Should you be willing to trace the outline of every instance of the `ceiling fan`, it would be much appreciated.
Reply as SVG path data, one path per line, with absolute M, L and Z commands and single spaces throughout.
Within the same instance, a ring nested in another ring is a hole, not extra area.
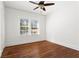
M 55 5 L 55 3 L 43 3 L 46 1 L 41 1 L 38 3 L 31 1 L 28 2 L 38 5 L 37 7 L 32 10 L 35 10 L 39 8 L 43 10 L 44 11 L 46 11 L 45 6 L 48 6 Z

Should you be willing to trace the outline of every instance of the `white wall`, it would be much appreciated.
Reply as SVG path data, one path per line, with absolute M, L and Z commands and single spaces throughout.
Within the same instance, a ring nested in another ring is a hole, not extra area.
M 46 33 L 45 26 L 46 28 L 45 24 L 46 26 L 45 22 L 46 24 L 45 20 L 45 16 L 43 15 L 37 14 L 30 12 L 19 10 L 7 7 L 6 8 L 5 10 L 7 11 L 5 11 L 6 17 L 5 16 L 6 20 L 5 22 L 6 24 L 5 28 L 6 26 L 6 46 L 10 46 L 20 44 L 29 43 L 39 41 L 44 40 L 47 38 L 45 37 Z M 38 20 L 40 27 L 40 35 L 34 35 L 36 36 L 28 35 L 20 35 L 20 19 L 21 19 L 24 18 L 31 20 Z
M 61 2 L 56 2 L 56 4 L 54 8 L 51 9 L 53 10 L 50 15 L 47 15 L 46 30 L 47 28 L 46 32 L 47 30 L 47 39 L 52 42 L 62 45 L 68 47 L 78 50 L 79 50 L 79 2 L 68 2 L 70 1 L 66 2 L 66 1 L 63 2 L 59 1 Z
M 5 45 L 4 46 L 5 34 L 5 30 L 4 25 L 5 27 L 4 20 L 4 6 L 3 2 L 0 1 L 0 58 L 1 56 L 1 55 Z

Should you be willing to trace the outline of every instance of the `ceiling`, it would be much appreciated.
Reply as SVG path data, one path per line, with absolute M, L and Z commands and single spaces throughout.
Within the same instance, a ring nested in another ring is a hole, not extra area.
M 18 9 L 28 11 L 37 13 L 45 15 L 49 14 L 53 9 L 54 9 L 55 5 L 49 6 L 44 7 L 46 8 L 46 11 L 42 11 L 40 8 L 35 10 L 32 10 L 38 5 L 33 4 L 28 1 L 6 1 L 4 2 L 6 7 L 9 7 Z M 45 1 L 45 3 L 49 3 L 52 2 L 55 3 L 52 1 Z M 40 1 L 34 1 L 38 3 Z

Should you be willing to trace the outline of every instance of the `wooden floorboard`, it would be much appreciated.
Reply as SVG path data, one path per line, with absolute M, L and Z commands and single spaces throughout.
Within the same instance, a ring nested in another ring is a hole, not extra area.
M 78 58 L 79 56 L 79 51 L 68 48 L 54 43 L 49 42 L 44 40 L 45 41 L 41 41 L 28 44 L 24 44 L 18 45 L 7 47 L 4 49 L 2 56 L 2 58 Z

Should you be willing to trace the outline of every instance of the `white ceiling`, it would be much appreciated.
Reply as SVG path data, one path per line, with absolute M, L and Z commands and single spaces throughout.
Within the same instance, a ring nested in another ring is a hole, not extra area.
M 46 6 L 45 9 L 46 7 L 46 11 L 42 11 L 40 8 L 35 10 L 33 10 L 37 5 L 31 3 L 27 1 L 6 1 L 4 2 L 6 7 L 16 8 L 17 9 L 24 10 L 37 13 L 42 13 L 40 14 L 47 15 L 48 14 L 54 9 L 55 5 L 51 6 Z M 45 3 L 49 3 L 52 2 L 55 3 L 52 1 L 45 1 Z M 34 1 L 38 3 L 40 1 Z

